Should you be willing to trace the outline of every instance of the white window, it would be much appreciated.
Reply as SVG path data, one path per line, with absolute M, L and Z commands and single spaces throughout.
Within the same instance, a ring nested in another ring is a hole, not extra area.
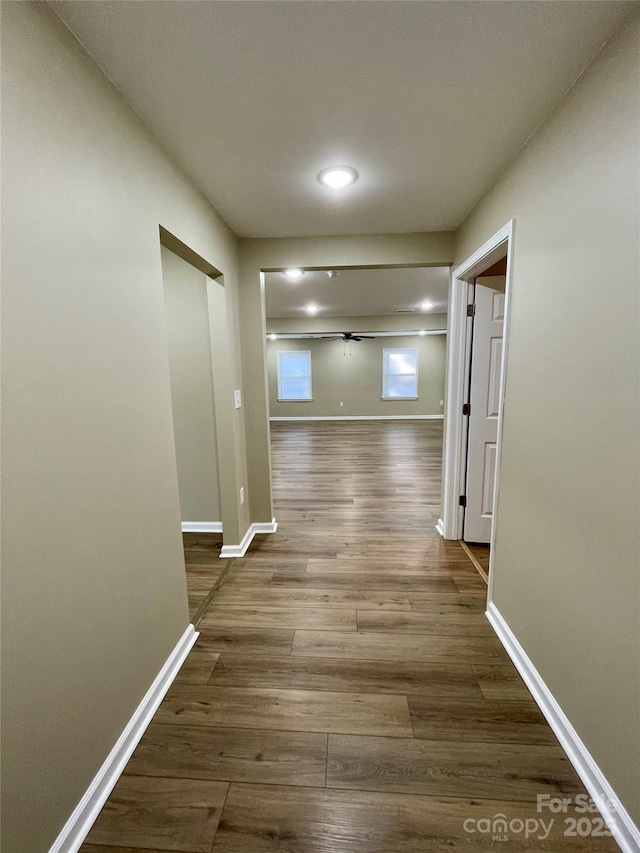
M 277 351 L 277 360 L 278 400 L 289 400 L 308 401 L 312 399 L 311 376 L 311 351 Z
M 382 395 L 383 399 L 418 399 L 417 381 L 418 361 L 418 348 L 402 348 L 400 349 L 383 349 L 383 384 Z

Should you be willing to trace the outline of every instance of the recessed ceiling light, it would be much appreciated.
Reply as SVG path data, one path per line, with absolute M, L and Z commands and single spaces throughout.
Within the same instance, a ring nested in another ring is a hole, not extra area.
M 268 335 L 269 339 L 273 341 L 277 340 L 277 334 L 272 333 Z
M 285 270 L 285 274 L 289 277 L 293 279 L 300 278 L 303 274 L 304 270 L 297 268 L 293 268 Z
M 429 301 L 426 301 L 420 304 L 420 308 L 423 310 L 430 310 L 434 307 L 434 303 Z
M 304 310 L 309 314 L 313 314 L 317 313 L 320 309 L 317 305 L 312 304 L 307 306 L 306 306 Z
M 318 180 L 326 186 L 333 188 L 343 188 L 355 182 L 358 178 L 358 174 L 356 170 L 348 166 L 337 166 L 322 170 L 318 175 Z

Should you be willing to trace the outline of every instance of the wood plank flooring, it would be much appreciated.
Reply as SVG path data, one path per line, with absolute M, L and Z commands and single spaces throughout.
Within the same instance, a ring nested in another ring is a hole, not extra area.
M 469 553 L 472 560 L 476 565 L 480 572 L 488 577 L 490 562 L 490 545 L 486 544 L 462 542 L 462 543 L 464 549 Z
M 225 567 L 219 555 L 222 544 L 222 534 L 203 534 L 187 533 L 183 534 L 189 610 L 190 619 L 193 621 L 207 598 L 208 594 L 217 582 Z
M 546 838 L 512 831 L 507 842 L 467 828 L 501 813 L 511 820 L 537 820 L 536 796 L 572 796 L 585 791 L 484 616 L 486 585 L 458 543 L 444 542 L 435 532 L 440 500 L 441 423 L 425 421 L 276 423 L 272 428 L 275 512 L 280 526 L 276 535 L 259 537 L 245 557 L 235 561 L 200 621 L 201 635 L 82 848 L 82 853 L 125 853 L 173 851 L 219 853 L 419 853 L 456 850 L 605 851 L 618 849 L 610 837 L 564 837 L 565 824 L 558 816 Z M 185 536 L 190 609 L 195 615 L 221 571 L 216 542 L 205 536 Z

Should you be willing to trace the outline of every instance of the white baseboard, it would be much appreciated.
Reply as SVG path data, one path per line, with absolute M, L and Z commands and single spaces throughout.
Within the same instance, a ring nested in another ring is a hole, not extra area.
M 255 531 L 252 524 L 247 530 L 242 539 L 238 545 L 223 545 L 219 555 L 220 558 L 231 558 L 244 556 L 250 545 L 255 535 Z
M 513 633 L 494 604 L 489 602 L 486 616 L 555 734 L 574 768 L 601 814 L 616 841 L 624 853 L 638 853 L 640 849 L 640 829 L 636 826 L 603 773 Z
M 445 416 L 441 414 L 429 415 L 423 415 L 418 414 L 414 415 L 400 415 L 354 416 L 281 416 L 274 416 L 269 418 L 270 421 L 333 421 L 350 420 L 348 421 L 361 420 L 367 421 L 374 420 L 400 420 L 433 419 L 442 420 Z
M 189 625 L 160 671 L 77 806 L 48 853 L 77 853 L 83 843 L 98 815 L 122 773 L 130 757 L 141 739 L 153 716 L 176 676 L 184 661 L 199 635 L 195 630 L 193 625 Z
M 254 523 L 252 526 L 255 534 L 268 534 L 275 533 L 277 529 L 277 521 L 273 517 L 271 522 Z
M 250 525 L 239 545 L 223 545 L 220 554 L 220 558 L 236 558 L 243 557 L 247 551 L 256 534 L 275 533 L 277 529 L 277 523 L 274 517 L 271 522 L 266 522 L 254 523 Z
M 221 533 L 223 530 L 222 522 L 188 522 L 182 521 L 182 532 L 203 533 Z
M 444 538 L 444 523 L 441 517 L 439 519 L 435 527 L 437 532 Z

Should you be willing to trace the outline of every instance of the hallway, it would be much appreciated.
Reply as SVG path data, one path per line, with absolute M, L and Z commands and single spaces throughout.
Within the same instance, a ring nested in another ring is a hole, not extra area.
M 564 815 L 536 814 L 536 795 L 572 796 L 585 791 L 483 615 L 487 587 L 459 545 L 441 540 L 434 528 L 439 505 L 442 421 L 272 423 L 274 494 L 278 533 L 259 538 L 245 557 L 237 560 L 199 625 L 200 638 L 142 740 L 82 849 L 83 853 L 132 853 L 136 850 L 235 853 L 413 853 L 462 849 L 617 850 L 610 837 L 565 837 Z M 513 830 L 506 845 L 473 827 L 500 813 L 509 820 L 555 819 L 546 841 Z M 189 542 L 190 562 L 216 571 L 221 561 L 193 536 Z

